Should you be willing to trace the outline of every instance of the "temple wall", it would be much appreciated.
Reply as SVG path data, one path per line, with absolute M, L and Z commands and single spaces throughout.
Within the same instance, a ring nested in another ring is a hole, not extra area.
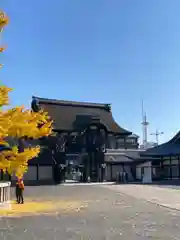
M 44 184 L 53 183 L 53 175 L 52 166 L 43 166 L 33 165 L 28 167 L 28 171 L 25 173 L 23 178 L 25 183 L 25 185 L 31 185 L 31 184 L 35 185 L 40 184 Z M 12 177 L 11 175 L 11 180 L 14 185 L 17 179 L 17 178 L 14 174 Z
M 172 159 L 174 160 L 169 161 L 171 160 L 166 160 L 162 163 L 165 165 L 168 165 L 173 164 L 171 165 L 176 164 L 178 164 L 178 159 Z
M 147 183 L 153 182 L 152 181 L 152 171 L 151 162 L 149 161 L 150 162 L 146 162 L 142 164 L 137 165 L 136 168 L 136 179 L 138 180 L 142 180 L 142 182 Z
M 39 175 L 38 173 L 39 180 L 52 180 L 53 179 L 53 175 L 52 168 L 51 166 L 40 166 L 39 169 Z

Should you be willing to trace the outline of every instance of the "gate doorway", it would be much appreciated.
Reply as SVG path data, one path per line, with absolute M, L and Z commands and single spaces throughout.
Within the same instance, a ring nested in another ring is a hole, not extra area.
M 71 154 L 67 155 L 66 162 L 66 169 L 65 178 L 67 182 L 80 182 L 82 181 L 83 171 L 81 164 L 81 159 L 80 155 L 69 155 Z

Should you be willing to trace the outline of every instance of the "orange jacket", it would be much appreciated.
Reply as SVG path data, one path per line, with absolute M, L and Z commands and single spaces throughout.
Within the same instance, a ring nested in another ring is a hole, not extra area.
M 20 189 L 24 189 L 24 184 L 23 180 L 19 180 L 21 181 L 18 181 L 18 185 Z

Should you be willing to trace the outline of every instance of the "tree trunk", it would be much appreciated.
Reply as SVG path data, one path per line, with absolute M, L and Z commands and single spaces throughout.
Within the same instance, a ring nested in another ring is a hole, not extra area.
M 24 150 L 24 139 L 23 138 L 19 138 L 18 141 L 18 148 L 19 152 L 23 152 Z

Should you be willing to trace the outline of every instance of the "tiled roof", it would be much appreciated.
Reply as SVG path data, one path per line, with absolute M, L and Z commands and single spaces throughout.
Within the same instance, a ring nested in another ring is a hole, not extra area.
M 128 138 L 139 138 L 139 136 L 133 133 L 134 134 L 129 135 Z
M 117 155 L 113 154 L 112 155 L 105 153 L 105 162 L 114 163 L 127 163 L 135 161 L 135 159 L 130 157 L 130 156 L 127 155 L 123 153 Z
M 90 103 L 80 102 L 70 101 L 66 101 L 51 99 L 41 98 L 37 97 L 33 97 L 32 105 L 34 106 L 35 102 L 37 102 L 41 108 L 48 112 L 48 113 L 54 122 L 54 128 L 55 130 L 70 131 L 74 131 L 78 130 L 75 124 L 77 120 L 78 116 L 94 118 L 99 118 L 101 124 L 102 124 L 106 127 L 109 132 L 112 132 L 118 134 L 123 134 L 128 135 L 132 133 L 120 127 L 116 122 L 113 117 L 111 112 L 111 108 L 110 104 Z
M 141 156 L 167 156 L 180 155 L 180 145 L 175 143 L 166 143 L 162 144 L 153 148 L 151 148 L 147 150 L 143 153 L 142 152 Z
M 178 132 L 171 140 L 167 142 L 152 148 L 148 149 L 140 155 L 143 156 L 167 156 L 180 155 L 180 132 Z

